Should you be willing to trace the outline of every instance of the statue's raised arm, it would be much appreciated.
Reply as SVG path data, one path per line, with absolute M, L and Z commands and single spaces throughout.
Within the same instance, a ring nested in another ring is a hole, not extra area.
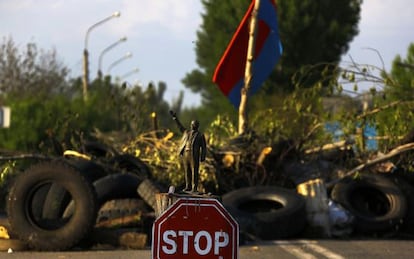
M 177 116 L 176 112 L 175 112 L 171 110 L 169 112 L 173 119 L 176 123 L 180 131 L 183 133 L 186 129 L 179 120 Z

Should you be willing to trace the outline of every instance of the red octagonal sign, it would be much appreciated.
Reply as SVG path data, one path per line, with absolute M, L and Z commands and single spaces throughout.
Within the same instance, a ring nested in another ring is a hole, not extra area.
M 233 218 L 216 199 L 204 198 L 180 198 L 159 217 L 155 221 L 153 227 L 152 252 L 152 258 L 162 259 L 175 258 L 185 259 L 186 258 L 204 258 L 227 259 L 234 259 L 238 258 L 239 237 L 239 229 L 238 224 Z

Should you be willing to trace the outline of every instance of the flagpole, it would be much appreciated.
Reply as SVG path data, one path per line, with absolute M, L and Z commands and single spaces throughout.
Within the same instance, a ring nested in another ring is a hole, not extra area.
M 244 87 L 241 90 L 241 96 L 239 108 L 239 124 L 238 130 L 239 134 L 245 133 L 248 127 L 247 106 L 247 96 L 251 85 L 254 53 L 257 28 L 257 16 L 260 5 L 260 0 L 255 0 L 255 2 L 251 17 L 250 25 L 249 30 L 249 37 L 247 53 L 247 57 L 245 71 Z

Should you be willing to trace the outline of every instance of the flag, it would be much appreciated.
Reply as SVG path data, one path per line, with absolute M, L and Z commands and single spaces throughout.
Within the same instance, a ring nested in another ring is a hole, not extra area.
M 257 20 L 257 28 L 253 61 L 252 78 L 249 91 L 249 95 L 254 94 L 260 87 L 270 74 L 278 61 L 282 53 L 282 45 L 279 37 L 276 7 L 274 0 L 261 0 L 260 6 L 258 11 Z M 220 89 L 235 107 L 238 108 L 240 103 L 241 91 L 244 85 L 244 79 L 248 45 L 249 35 L 250 18 L 254 7 L 255 0 L 253 0 L 234 35 L 217 66 L 213 78 L 213 82 L 217 84 Z

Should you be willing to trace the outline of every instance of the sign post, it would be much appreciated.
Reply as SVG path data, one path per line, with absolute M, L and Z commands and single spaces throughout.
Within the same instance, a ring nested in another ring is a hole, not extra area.
M 10 119 L 11 111 L 10 107 L 4 106 L 0 106 L 0 128 L 9 128 L 10 126 Z
M 234 219 L 216 199 L 206 198 L 180 198 L 155 220 L 153 227 L 152 248 L 152 258 L 157 259 L 180 258 L 180 259 L 191 258 L 238 259 L 239 233 L 239 228 L 238 224 Z

